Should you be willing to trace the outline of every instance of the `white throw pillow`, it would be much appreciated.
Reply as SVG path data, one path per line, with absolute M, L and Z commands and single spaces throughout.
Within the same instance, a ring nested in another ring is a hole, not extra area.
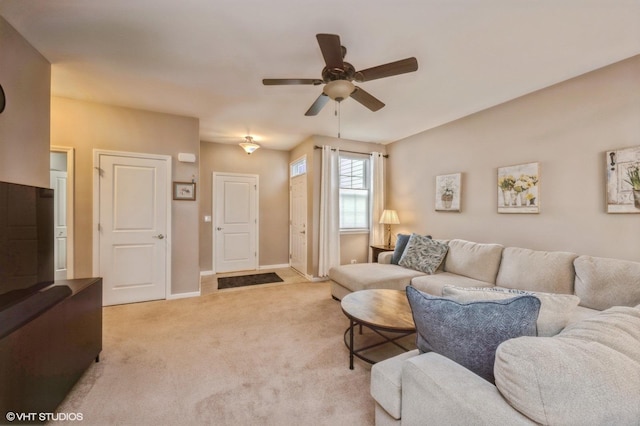
M 539 298 L 541 302 L 540 311 L 537 322 L 537 335 L 547 337 L 556 335 L 565 328 L 573 314 L 580 301 L 578 297 L 573 295 L 557 294 L 537 292 L 527 292 L 519 290 L 499 288 L 466 288 L 450 286 L 445 286 L 442 291 L 442 296 L 451 299 L 460 303 L 467 303 L 472 301 L 485 300 L 497 300 L 511 298 L 518 295 L 525 294 L 530 294 Z

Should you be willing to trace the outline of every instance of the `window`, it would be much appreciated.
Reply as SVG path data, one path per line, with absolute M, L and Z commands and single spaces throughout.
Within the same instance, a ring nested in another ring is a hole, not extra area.
M 290 164 L 290 174 L 291 178 L 295 177 L 296 176 L 301 175 L 306 173 L 306 156 L 304 156 Z
M 340 226 L 341 230 L 368 230 L 369 226 L 369 158 L 355 155 L 340 155 Z

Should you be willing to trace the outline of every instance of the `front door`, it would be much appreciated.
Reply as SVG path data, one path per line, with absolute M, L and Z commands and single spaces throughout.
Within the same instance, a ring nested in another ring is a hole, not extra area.
M 215 273 L 257 269 L 257 235 L 258 223 L 257 219 L 258 193 L 258 177 L 254 175 L 244 175 L 213 173 L 214 224 L 213 236 L 214 242 L 214 257 Z
M 96 160 L 99 179 L 98 255 L 99 261 L 97 274 L 103 278 L 103 304 L 108 305 L 145 301 L 165 298 L 169 278 L 167 272 L 168 252 L 170 245 L 168 227 L 170 215 L 169 200 L 170 159 L 153 156 L 148 157 L 135 155 L 99 153 Z
M 290 257 L 290 266 L 303 274 L 307 273 L 307 198 L 307 183 L 306 174 L 294 176 L 291 180 L 290 205 L 291 206 L 290 219 L 290 244 L 291 248 Z

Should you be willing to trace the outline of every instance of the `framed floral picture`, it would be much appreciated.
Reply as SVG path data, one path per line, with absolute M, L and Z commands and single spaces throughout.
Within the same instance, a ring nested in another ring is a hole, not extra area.
M 615 150 L 606 152 L 607 182 L 607 213 L 640 213 L 640 146 Z
M 499 167 L 497 175 L 498 204 L 498 213 L 539 213 L 540 209 L 540 202 L 539 183 L 540 179 L 539 164 L 536 162 L 511 166 Z
M 436 176 L 436 187 L 435 210 L 438 211 L 445 211 L 460 212 L 461 208 L 461 173 L 442 175 Z

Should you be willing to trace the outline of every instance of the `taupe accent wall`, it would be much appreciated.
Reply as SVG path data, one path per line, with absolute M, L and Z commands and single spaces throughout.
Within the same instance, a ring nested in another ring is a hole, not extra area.
M 201 159 L 200 195 L 201 199 L 199 216 L 200 226 L 199 244 L 200 250 L 200 271 L 213 271 L 212 252 L 212 222 L 204 222 L 204 216 L 212 216 L 212 176 L 213 172 L 259 175 L 259 266 L 289 265 L 289 153 L 285 151 L 273 150 L 262 148 L 250 155 L 246 154 L 238 144 L 224 144 L 202 141 L 200 145 Z
M 45 187 L 49 187 L 50 92 L 51 67 L 48 61 L 23 38 L 7 21 L 0 17 L 0 82 L 6 95 L 6 108 L 0 116 L 0 180 L 16 183 Z
M 199 163 L 182 163 L 177 160 L 179 152 L 193 153 L 199 158 L 199 119 L 126 108 L 57 97 L 51 97 L 51 145 L 75 148 L 76 171 L 75 182 L 75 277 L 92 276 L 93 212 L 93 150 L 97 149 L 165 155 L 172 156 L 172 177 L 174 181 L 190 181 L 199 177 Z M 201 189 L 197 187 L 197 201 L 172 201 L 172 275 L 172 294 L 199 292 L 198 244 L 199 230 L 197 217 Z M 48 153 L 45 167 L 48 175 Z
M 575 253 L 640 261 L 640 214 L 607 214 L 605 203 L 605 154 L 607 150 L 640 145 L 640 55 L 604 68 L 388 145 L 389 189 L 391 206 L 397 209 L 402 223 L 396 227 L 396 231 L 428 233 L 438 238 L 459 238 L 481 242 L 492 242 L 535 249 L 570 251 Z M 538 161 L 540 165 L 540 214 L 497 214 L 497 167 Z M 462 172 L 462 213 L 440 212 L 434 211 L 436 175 Z

